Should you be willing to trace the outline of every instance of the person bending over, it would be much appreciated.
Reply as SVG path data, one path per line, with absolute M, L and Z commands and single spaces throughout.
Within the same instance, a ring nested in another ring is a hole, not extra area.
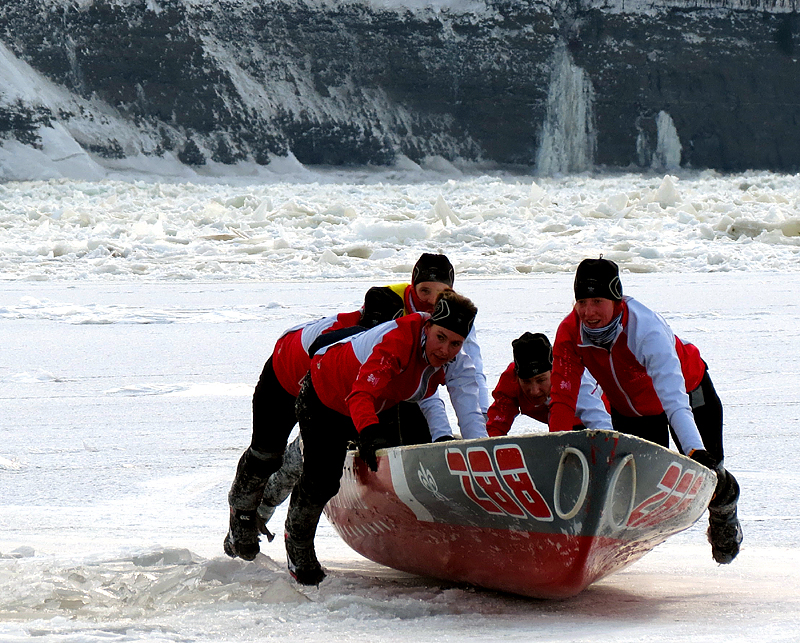
M 560 323 L 555 340 L 549 425 L 551 430 L 571 430 L 582 373 L 587 369 L 594 376 L 609 401 L 614 429 L 668 447 L 670 432 L 679 451 L 717 473 L 718 481 L 714 495 L 709 504 L 709 525 L 707 533 L 714 560 L 722 564 L 730 563 L 738 554 L 743 533 L 737 517 L 739 486 L 734 476 L 723 466 L 723 409 L 699 350 L 675 336 L 663 318 L 631 297 L 623 296 L 618 266 L 602 256 L 598 259 L 584 259 L 577 268 L 574 283 L 575 309 Z
M 463 438 L 486 437 L 485 422 L 479 407 L 474 364 L 461 348 L 472 327 L 477 310 L 470 300 L 451 291 L 441 293 L 432 314 L 413 313 L 323 348 L 316 353 L 297 400 L 297 416 L 303 441 L 303 470 L 299 481 L 292 492 L 286 523 L 285 541 L 289 571 L 300 584 L 317 585 L 326 577 L 315 555 L 314 538 L 319 518 L 325 505 L 338 491 L 348 443 L 352 441 L 358 444 L 359 456 L 373 472 L 378 470 L 377 451 L 390 444 L 378 418 L 378 412 L 404 401 L 425 405 L 441 384 L 447 385 Z M 438 432 L 436 415 L 427 415 L 433 436 Z M 452 439 L 448 426 L 439 439 Z
M 450 260 L 443 254 L 423 253 L 414 265 L 411 276 L 411 282 L 377 287 L 386 302 L 400 311 L 398 316 L 419 312 L 432 313 L 439 295 L 453 288 L 455 272 Z M 443 402 L 435 395 L 427 402 L 429 415 L 436 412 L 436 436 L 432 436 L 426 415 L 416 403 L 402 402 L 380 414 L 380 420 L 387 433 L 387 438 L 393 446 L 426 443 L 446 433 L 452 434 Z M 278 507 L 289 496 L 301 473 L 302 464 L 301 441 L 299 435 L 286 449 L 281 467 L 269 478 L 258 510 L 259 524 L 263 533 L 271 539 L 272 535 L 266 526 Z M 486 415 L 489 404 L 489 393 L 474 325 L 464 343 L 463 349 L 470 357 L 474 365 L 481 411 Z
M 445 254 L 422 253 L 414 265 L 411 276 L 411 283 L 400 283 L 382 287 L 389 293 L 392 293 L 404 307 L 404 314 L 419 312 L 432 313 L 438 297 L 441 292 L 454 289 L 455 269 Z M 400 403 L 397 410 L 401 444 L 413 444 L 428 441 L 428 432 L 423 418 L 414 408 Z M 487 414 L 490 401 L 490 395 L 480 348 L 477 339 L 476 330 L 474 325 L 464 343 L 463 349 L 470 357 L 475 367 L 479 390 L 479 401 L 482 413 Z
M 512 342 L 513 361 L 501 375 L 492 395 L 494 400 L 488 411 L 487 432 L 490 437 L 507 435 L 516 417 L 521 414 L 548 425 L 550 411 L 551 375 L 553 358 L 551 342 L 544 334 L 526 332 Z M 583 376 L 576 404 L 576 413 L 573 423 L 573 429 L 612 430 L 611 420 L 600 389 L 587 370 Z
M 300 390 L 300 385 L 310 366 L 309 348 L 322 336 L 361 331 L 391 319 L 401 311 L 381 288 L 371 288 L 367 292 L 361 309 L 298 325 L 285 331 L 277 341 L 272 354 L 265 364 L 253 394 L 252 405 L 253 424 L 251 442 L 240 458 L 234 479 L 228 494 L 230 511 L 229 526 L 223 545 L 226 555 L 252 561 L 259 552 L 259 532 L 268 534 L 264 521 L 259 519 L 257 512 L 270 476 L 282 466 L 288 437 L 296 423 L 295 400 Z

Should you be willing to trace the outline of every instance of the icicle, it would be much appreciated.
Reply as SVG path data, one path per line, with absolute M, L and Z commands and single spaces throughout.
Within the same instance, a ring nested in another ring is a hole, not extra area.
M 657 130 L 657 146 L 653 158 L 653 167 L 659 167 L 668 170 L 674 170 L 680 168 L 680 164 L 682 147 L 680 141 L 677 130 L 671 117 L 666 111 L 660 111 L 656 120 Z
M 555 53 L 547 103 L 547 111 L 541 134 L 541 142 L 536 161 L 537 173 L 548 175 L 558 173 L 578 172 L 588 170 L 593 166 L 596 140 L 593 118 L 594 89 L 586 73 L 574 64 L 566 48 L 562 47 Z

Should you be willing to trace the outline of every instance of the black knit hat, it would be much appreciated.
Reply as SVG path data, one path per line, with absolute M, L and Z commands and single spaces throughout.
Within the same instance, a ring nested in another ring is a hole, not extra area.
M 404 299 L 389 288 L 376 286 L 370 288 L 365 295 L 361 318 L 359 325 L 365 328 L 370 328 L 403 315 L 404 309 Z
M 585 259 L 579 265 L 576 271 L 574 283 L 575 300 L 594 298 L 603 298 L 618 301 L 622 299 L 623 295 L 622 285 L 619 276 L 619 269 L 617 264 L 607 259 L 603 259 L 601 254 L 600 259 Z
M 518 338 L 512 341 L 515 371 L 519 378 L 526 379 L 548 371 L 552 370 L 553 357 L 551 344 L 547 337 L 541 333 L 534 334 L 526 332 Z
M 424 282 L 433 282 L 442 283 L 452 287 L 454 283 L 454 269 L 448 258 L 442 254 L 437 254 L 423 253 L 418 260 L 413 269 L 412 276 L 412 285 Z
M 429 322 L 454 332 L 464 338 L 468 336 L 472 328 L 478 310 L 471 300 L 452 291 L 445 291 L 439 296 Z

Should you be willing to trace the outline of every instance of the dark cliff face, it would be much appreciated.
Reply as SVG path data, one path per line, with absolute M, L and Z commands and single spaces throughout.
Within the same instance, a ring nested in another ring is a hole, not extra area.
M 634 15 L 605 14 L 596 10 L 581 16 L 571 45 L 575 64 L 587 70 L 597 93 L 595 108 L 598 138 L 596 163 L 615 165 L 635 155 L 632 145 L 640 131 L 652 131 L 654 118 L 662 109 L 671 115 L 683 146 L 682 164 L 727 170 L 751 168 L 790 169 L 800 166 L 798 119 L 800 115 L 800 67 L 793 40 L 798 32 L 797 15 L 736 11 L 671 11 L 647 19 Z
M 672 7 L 641 14 L 562 3 L 553 7 L 536 2 L 495 2 L 479 13 L 376 11 L 367 4 L 342 4 L 323 9 L 301 3 L 235 0 L 187 6 L 180 0 L 100 0 L 78 3 L 49 0 L 5 0 L 0 10 L 0 40 L 17 58 L 82 101 L 63 106 L 0 98 L 0 134 L 36 146 L 38 126 L 62 122 L 84 148 L 104 156 L 173 151 L 184 163 L 201 164 L 209 158 L 226 164 L 248 159 L 261 163 L 289 151 L 306 164 L 387 164 L 400 153 L 416 160 L 429 155 L 538 166 L 543 171 L 586 170 L 586 161 L 565 161 L 565 151 L 580 145 L 589 164 L 622 167 L 651 164 L 664 140 L 663 122 L 675 125 L 671 146 L 683 165 L 730 170 L 748 168 L 789 169 L 799 167 L 797 15 L 711 8 L 689 10 Z M 113 107 L 119 118 L 143 136 L 124 141 L 77 124 L 92 100 Z

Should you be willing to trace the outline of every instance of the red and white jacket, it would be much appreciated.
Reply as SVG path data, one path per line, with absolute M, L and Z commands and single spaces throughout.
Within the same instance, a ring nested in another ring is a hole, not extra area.
M 664 411 L 685 452 L 704 448 L 694 420 L 687 392 L 694 390 L 702 380 L 706 367 L 696 347 L 677 338 L 662 317 L 630 297 L 623 297 L 621 327 L 609 350 L 592 344 L 582 333 L 580 320 L 574 311 L 563 320 L 558 329 L 553 350 L 550 431 L 571 429 L 582 374 L 586 368 L 599 383 L 612 408 L 622 415 L 631 417 L 660 415 Z
M 484 368 L 481 351 L 477 341 L 475 325 L 473 326 L 465 340 L 462 349 L 471 359 L 476 370 L 476 377 L 479 389 L 479 402 L 482 412 L 486 413 L 489 406 L 489 392 L 487 379 L 484 373 Z M 402 283 L 391 285 L 386 287 L 402 298 L 404 303 L 404 311 L 406 315 L 419 311 L 419 303 L 412 284 Z
M 273 369 L 280 384 L 285 390 L 295 397 L 299 395 L 301 382 L 310 369 L 311 361 L 308 352 L 311 345 L 321 334 L 343 328 L 347 328 L 357 325 L 361 319 L 361 310 L 348 313 L 342 313 L 317 320 L 300 324 L 285 331 L 277 341 L 274 348 L 272 356 Z
M 322 348 L 314 355 L 310 371 L 316 393 L 324 405 L 352 419 L 357 430 L 378 422 L 377 413 L 402 401 L 418 402 L 428 422 L 432 439 L 451 434 L 443 403 L 434 393 L 440 384 L 447 385 L 463 438 L 486 437 L 484 418 L 479 407 L 475 368 L 469 356 L 461 350 L 451 362 L 442 367 L 432 367 L 426 360 L 424 327 L 430 315 L 426 313 L 413 313 Z
M 541 405 L 535 405 L 521 392 L 513 361 L 502 374 L 492 394 L 494 401 L 488 411 L 487 432 L 490 437 L 507 435 L 514 420 L 520 413 L 545 424 L 549 421 L 551 398 Z M 583 376 L 577 402 L 576 410 L 571 427 L 581 425 L 594 430 L 612 430 L 610 416 L 603 400 L 602 392 L 594 379 L 587 371 Z

